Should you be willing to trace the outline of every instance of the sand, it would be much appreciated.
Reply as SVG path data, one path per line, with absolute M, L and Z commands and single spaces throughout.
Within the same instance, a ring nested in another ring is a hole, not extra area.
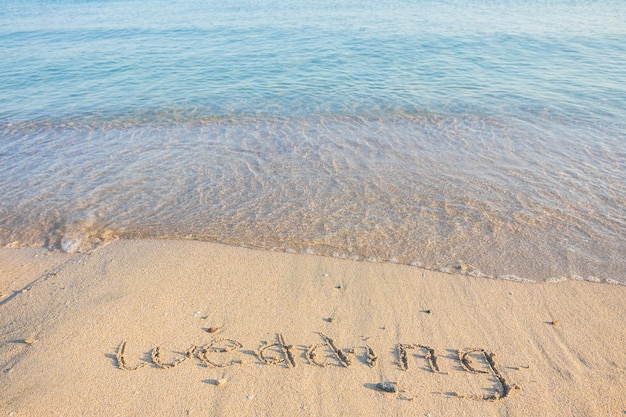
M 626 286 L 570 281 L 558 283 L 520 283 L 440 273 L 401 265 L 349 261 L 310 255 L 266 252 L 193 241 L 119 240 L 90 254 L 65 254 L 34 248 L 0 250 L 0 353 L 0 416 L 131 416 L 135 415 L 260 416 L 378 416 L 382 415 L 415 416 L 618 416 L 626 413 Z

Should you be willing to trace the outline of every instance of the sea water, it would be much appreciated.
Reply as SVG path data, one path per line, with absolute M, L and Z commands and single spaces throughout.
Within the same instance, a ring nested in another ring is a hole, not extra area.
M 623 0 L 388 0 L 269 0 L 0 0 L 0 246 L 43 245 L 70 252 L 88 251 L 113 237 L 195 239 L 272 250 L 309 253 L 368 261 L 393 262 L 468 274 L 524 280 L 582 279 L 626 284 L 626 4 Z

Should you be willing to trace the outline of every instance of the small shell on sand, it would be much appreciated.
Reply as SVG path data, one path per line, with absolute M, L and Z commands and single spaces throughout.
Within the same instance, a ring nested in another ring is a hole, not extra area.
M 218 327 L 208 327 L 210 328 L 205 328 L 205 331 L 212 334 L 216 333 L 220 331 L 220 328 Z
M 558 326 L 560 324 L 559 321 L 555 320 L 554 320 L 549 323 L 555 326 Z
M 392 382 L 384 381 L 386 382 L 381 382 L 376 385 L 376 388 L 381 391 L 383 391 L 389 393 L 397 393 L 398 391 L 398 386 L 397 382 Z
M 223 379 L 219 379 L 215 381 L 215 385 L 219 387 L 222 386 L 224 386 L 226 384 L 227 380 L 222 378 Z
M 39 341 L 35 339 L 24 339 L 23 342 L 25 344 L 30 345 L 35 343 Z

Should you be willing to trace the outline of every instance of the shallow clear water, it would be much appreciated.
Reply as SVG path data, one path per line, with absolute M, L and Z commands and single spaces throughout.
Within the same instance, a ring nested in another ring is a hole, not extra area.
M 356 2 L 306 1 L 271 2 L 153 1 L 0 1 L 0 244 L 42 244 L 70 251 L 88 249 L 113 236 L 194 238 L 247 246 L 407 264 L 514 279 L 550 279 L 575 278 L 626 283 L 626 89 L 626 3 L 619 1 L 434 1 Z

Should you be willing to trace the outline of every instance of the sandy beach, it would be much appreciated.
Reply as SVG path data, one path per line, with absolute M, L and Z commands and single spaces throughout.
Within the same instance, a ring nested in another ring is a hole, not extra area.
M 626 290 L 624 286 L 572 281 L 557 283 L 520 283 L 448 274 L 399 265 L 351 261 L 311 255 L 267 252 L 194 241 L 118 240 L 90 254 L 66 254 L 39 248 L 0 249 L 0 416 L 130 416 L 134 415 L 205 416 L 377 416 L 381 415 L 446 416 L 614 416 L 626 414 Z

